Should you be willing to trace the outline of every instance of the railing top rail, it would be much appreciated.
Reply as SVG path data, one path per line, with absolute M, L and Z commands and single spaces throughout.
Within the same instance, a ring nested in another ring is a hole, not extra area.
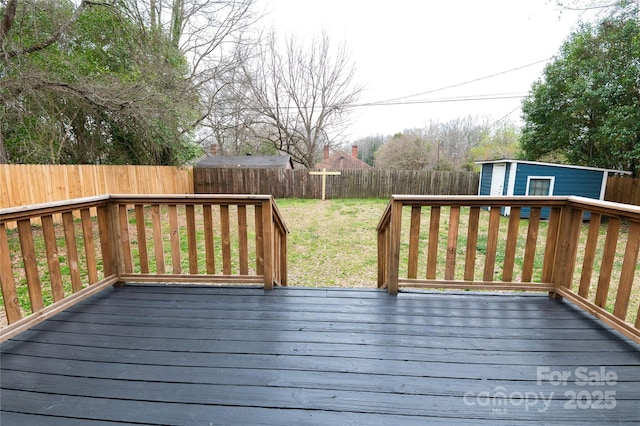
M 640 220 L 640 206 L 628 204 L 597 200 L 583 197 L 573 196 L 569 198 L 569 203 L 573 206 L 593 212 L 601 213 L 605 215 L 611 215 L 612 213 L 619 216 L 623 216 L 631 218 L 635 220 Z
M 376 228 L 377 232 L 381 232 L 390 221 L 392 201 L 390 201 L 387 205 Z
M 390 201 L 398 201 L 407 206 L 415 205 L 428 206 L 485 206 L 508 207 L 518 206 L 522 207 L 535 206 L 548 207 L 570 205 L 586 210 L 608 214 L 613 214 L 625 216 L 636 219 L 640 219 L 640 206 L 599 200 L 578 196 L 485 196 L 451 195 L 447 196 L 435 195 L 393 195 Z
M 400 194 L 392 196 L 390 201 L 383 213 L 376 229 L 379 233 L 389 222 L 392 202 L 401 202 L 403 206 L 438 206 L 442 207 L 449 206 L 481 207 L 487 206 L 498 207 L 561 207 L 569 205 L 585 210 L 610 216 L 624 217 L 635 220 L 640 220 L 640 206 L 599 200 L 577 196 L 484 196 L 462 195 L 405 195 Z
M 391 199 L 382 215 L 377 227 L 378 233 L 386 226 L 390 219 L 391 209 L 392 202 L 400 202 L 404 206 L 438 206 L 442 207 L 449 206 L 482 207 L 488 206 L 497 207 L 511 207 L 515 206 L 526 207 L 561 207 L 567 205 L 571 197 L 563 196 L 542 197 L 538 196 L 485 196 L 463 195 L 392 195 Z
M 121 204 L 134 204 L 143 203 L 168 205 L 173 204 L 256 205 L 266 201 L 271 203 L 275 222 L 282 232 L 290 233 L 272 195 L 244 195 L 222 194 L 106 194 L 95 196 L 75 199 L 0 209 L 0 224 L 25 219 L 86 208 L 103 206 L 113 202 Z
M 27 218 L 59 213 L 75 209 L 80 209 L 90 207 L 95 207 L 108 204 L 110 198 L 109 194 L 89 197 L 30 205 L 0 209 L 0 223 L 4 223 Z
M 110 199 L 118 203 L 134 204 L 143 202 L 147 202 L 155 204 L 187 204 L 191 203 L 198 204 L 206 203 L 219 204 L 259 204 L 265 201 L 273 201 L 272 195 L 246 195 L 224 194 L 109 194 Z
M 521 206 L 559 206 L 566 205 L 571 197 L 565 196 L 488 196 L 466 195 L 449 195 L 445 196 L 439 195 L 392 195 L 391 201 L 400 201 L 404 205 L 453 206 L 494 206 L 503 207 L 516 205 Z
M 281 229 L 284 233 L 289 234 L 290 232 L 277 205 L 274 201 L 272 196 L 272 205 L 273 215 L 276 222 Z

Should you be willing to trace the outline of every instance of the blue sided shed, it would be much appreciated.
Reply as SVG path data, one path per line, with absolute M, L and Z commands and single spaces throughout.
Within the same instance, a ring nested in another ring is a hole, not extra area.
M 632 174 L 626 171 L 539 162 L 515 160 L 495 160 L 476 162 L 482 166 L 478 194 L 494 196 L 519 196 L 523 195 L 540 196 L 565 196 L 574 195 L 603 200 L 605 193 L 608 175 L 617 174 Z M 529 215 L 529 209 L 522 209 L 521 216 L 526 219 Z M 548 217 L 548 209 L 543 209 L 542 214 L 543 219 Z M 509 215 L 509 208 L 503 208 L 503 215 Z

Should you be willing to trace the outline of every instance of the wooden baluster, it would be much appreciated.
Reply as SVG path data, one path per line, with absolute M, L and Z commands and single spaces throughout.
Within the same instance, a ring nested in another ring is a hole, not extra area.
M 205 248 L 206 268 L 207 274 L 215 274 L 215 263 L 214 230 L 212 214 L 212 209 L 211 205 L 203 205 L 204 238 L 205 244 Z
M 513 274 L 515 263 L 515 257 L 517 248 L 518 234 L 520 221 L 521 209 L 520 207 L 511 207 L 510 213 L 505 250 L 505 255 L 502 280 L 506 282 L 511 282 L 513 279 Z
M 231 258 L 230 235 L 230 226 L 229 205 L 221 205 L 220 208 L 221 233 L 221 237 L 223 264 L 223 274 L 227 275 L 231 275 Z
M 577 250 L 581 224 L 582 224 L 583 211 L 570 204 L 562 209 L 558 232 L 557 245 L 554 262 L 553 261 L 552 283 L 557 287 L 571 288 L 577 255 Z M 555 297 L 555 293 L 550 294 Z
M 530 210 L 529 222 L 525 247 L 522 275 L 522 282 L 531 282 L 535 259 L 541 214 L 541 207 L 532 207 Z
M 613 265 L 615 258 L 617 244 L 620 226 L 620 218 L 609 217 L 609 220 L 603 254 L 595 300 L 595 304 L 600 307 L 605 308 L 606 306 L 612 272 Z
M 96 283 L 98 280 L 98 272 L 96 258 L 94 237 L 93 236 L 93 227 L 90 209 L 87 208 L 80 210 L 83 233 L 85 252 L 88 279 L 90 284 Z
M 626 245 L 616 299 L 613 314 L 624 321 L 626 318 L 629 301 L 635 275 L 638 257 L 638 253 L 640 246 L 640 222 L 632 222 L 629 227 L 627 244 Z
M 585 298 L 589 298 L 589 293 L 595 257 L 597 249 L 599 232 L 601 223 L 601 214 L 595 213 L 591 214 L 589 229 L 584 254 L 582 270 L 578 292 L 579 295 Z
M 457 244 L 459 226 L 460 216 L 460 206 L 451 206 L 450 212 L 448 238 L 445 271 L 445 280 L 453 280 L 455 277 L 455 267 Z
M 6 227 L 4 223 L 0 223 L 0 287 L 2 291 L 3 300 L 8 323 L 11 324 L 22 318 L 11 261 L 11 255 L 9 249 L 8 240 L 6 232 Z
M 51 286 L 54 303 L 65 298 L 64 292 L 57 245 L 53 219 L 52 215 L 41 216 L 41 221 L 44 240 Z
M 439 206 L 432 206 L 430 213 L 430 224 L 428 241 L 427 260 L 427 266 L 426 279 L 435 279 L 437 266 L 439 233 L 441 209 Z
M 494 281 L 494 276 L 496 256 L 500 221 L 500 207 L 492 207 L 490 211 L 490 215 L 488 229 L 487 243 L 485 261 L 483 279 L 484 281 L 489 282 Z
M 287 261 L 288 257 L 287 244 L 287 231 L 283 229 L 279 231 L 280 235 L 280 262 L 279 260 L 280 266 L 280 283 L 283 287 L 288 285 L 288 272 Z
M 274 283 L 280 285 L 280 260 L 281 250 L 280 239 L 280 235 L 275 225 L 273 230 L 274 246 L 274 256 L 273 269 Z
M 239 273 L 242 275 L 248 275 L 248 249 L 247 226 L 247 222 L 246 205 L 238 205 L 237 208 L 238 222 L 239 244 Z M 279 261 L 275 263 L 279 265 Z
M 412 206 L 411 211 L 410 233 L 408 267 L 408 278 L 417 278 L 418 263 L 420 230 L 421 210 L 421 206 Z
M 110 229 L 109 206 L 99 206 L 97 209 L 98 224 L 101 250 L 101 252 L 103 263 L 103 267 L 105 278 L 117 273 L 114 257 L 112 251 L 112 244 L 116 244 L 116 242 L 112 240 Z
M 67 253 L 67 258 L 72 284 L 72 290 L 74 293 L 80 291 L 82 288 L 82 284 L 79 271 L 79 261 L 76 242 L 72 212 L 66 212 L 62 214 L 64 231 Z
M 156 272 L 159 274 L 165 274 L 166 271 L 165 266 L 162 229 L 160 206 L 157 203 L 151 206 L 151 212 L 153 233 L 153 237 L 154 251 L 156 259 Z
M 264 261 L 263 265 L 264 285 L 265 290 L 272 290 L 274 281 L 273 268 L 274 255 L 273 252 L 274 248 L 273 233 L 274 232 L 272 223 L 273 219 L 273 215 L 272 200 L 267 201 L 263 201 L 261 209 L 262 222 L 263 246 Z
M 140 266 L 141 273 L 149 274 L 149 263 L 147 246 L 146 229 L 144 210 L 144 205 L 135 205 L 136 224 L 136 228 L 138 245 L 138 250 Z
M 181 259 L 181 252 L 178 220 L 177 207 L 176 205 L 169 205 L 168 210 L 170 234 L 172 264 L 173 274 L 182 274 Z
M 264 245 L 262 206 L 257 204 L 255 207 L 255 223 L 256 245 L 256 275 L 264 275 Z
M 471 207 L 469 214 L 469 222 L 467 236 L 467 242 L 465 260 L 465 265 L 464 280 L 473 281 L 475 276 L 475 268 L 477 248 L 478 234 L 480 211 L 480 207 Z
M 546 242 L 543 261 L 542 278 L 542 283 L 551 283 L 553 275 L 554 261 L 556 254 L 560 225 L 562 214 L 562 209 L 558 207 L 553 207 L 551 210 L 548 222 Z
M 120 230 L 120 236 L 124 268 L 124 272 L 128 273 L 132 273 L 133 271 L 132 255 L 131 248 L 129 230 L 128 214 L 128 210 L 127 205 L 119 205 L 118 207 Z
M 387 235 L 387 226 L 386 226 L 377 232 L 377 254 L 378 252 L 377 263 L 378 266 L 377 271 L 377 284 L 378 288 L 383 288 L 386 286 L 387 268 L 388 257 L 387 254 L 387 246 L 388 242 Z
M 24 219 L 17 222 L 22 255 L 23 259 L 25 272 L 31 304 L 32 312 L 36 312 L 44 308 L 41 285 L 36 259 L 35 250 L 30 219 Z
M 187 227 L 188 257 L 189 255 L 189 270 L 190 274 L 198 274 L 198 253 L 196 237 L 195 205 L 190 204 L 185 206 L 185 210 Z

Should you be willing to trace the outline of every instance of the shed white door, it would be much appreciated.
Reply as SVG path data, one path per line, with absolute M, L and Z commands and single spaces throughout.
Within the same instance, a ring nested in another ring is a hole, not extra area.
M 493 169 L 491 182 L 490 195 L 493 196 L 503 196 L 504 185 L 506 173 L 506 164 L 494 164 Z

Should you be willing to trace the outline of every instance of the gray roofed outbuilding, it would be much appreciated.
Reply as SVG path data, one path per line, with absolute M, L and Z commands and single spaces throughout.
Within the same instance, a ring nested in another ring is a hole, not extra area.
M 254 155 L 238 156 L 207 155 L 198 162 L 195 167 L 206 168 L 235 168 L 254 169 L 258 168 L 263 169 L 293 169 L 293 162 L 290 155 L 270 156 L 252 156 Z

